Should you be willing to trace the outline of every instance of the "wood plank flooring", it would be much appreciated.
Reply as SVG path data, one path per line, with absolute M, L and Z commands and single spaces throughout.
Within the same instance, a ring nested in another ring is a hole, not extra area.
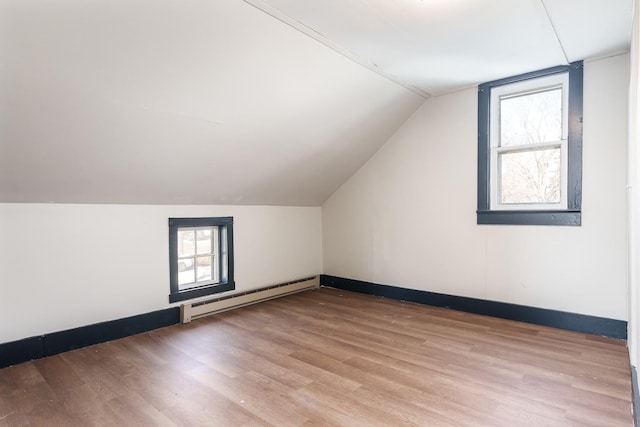
M 0 370 L 0 426 L 359 426 L 564 426 L 632 426 L 630 365 L 625 341 L 621 341 L 323 288 L 212 316 L 184 325 L 178 325 L 14 366 Z

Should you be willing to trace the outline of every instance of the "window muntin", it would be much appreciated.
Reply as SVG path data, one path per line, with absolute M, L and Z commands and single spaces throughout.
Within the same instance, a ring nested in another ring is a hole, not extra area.
M 233 217 L 216 217 L 212 218 L 169 218 L 170 271 L 170 302 L 179 301 L 234 289 L 233 274 Z
M 570 225 L 581 225 L 582 167 L 582 145 L 583 63 L 579 61 L 566 66 L 560 66 L 482 84 L 478 90 L 478 199 L 477 224 Z

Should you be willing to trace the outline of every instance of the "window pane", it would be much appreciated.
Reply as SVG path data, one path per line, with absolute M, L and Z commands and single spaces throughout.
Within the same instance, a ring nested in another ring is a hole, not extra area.
M 560 147 L 540 150 L 499 154 L 500 195 L 499 199 L 501 204 L 542 203 L 560 203 L 561 174 L 560 167 Z
M 178 283 L 181 288 L 184 285 L 194 283 L 195 279 L 194 258 L 188 258 L 186 259 L 178 259 Z
M 501 98 L 500 103 L 500 146 L 510 146 L 557 141 L 562 140 L 562 88 L 551 89 L 551 90 Z
M 177 233 L 178 257 L 190 256 L 195 255 L 195 231 L 192 229 L 179 229 Z
M 197 254 L 208 254 L 212 253 L 212 244 L 211 246 L 212 238 L 212 229 L 198 229 L 196 235 L 197 233 Z
M 196 268 L 197 274 L 197 281 L 210 281 L 212 278 L 212 256 L 207 256 L 205 257 L 197 257 L 197 264 Z

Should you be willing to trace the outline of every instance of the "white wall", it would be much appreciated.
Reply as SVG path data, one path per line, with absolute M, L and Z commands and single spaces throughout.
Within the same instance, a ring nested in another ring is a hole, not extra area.
M 168 307 L 169 282 L 168 217 L 234 216 L 235 273 L 236 290 L 241 291 L 321 273 L 322 257 L 321 208 L 225 206 L 74 205 L 56 204 L 0 204 L 0 343 L 46 333 L 153 311 Z
M 640 229 L 638 222 L 640 215 L 640 176 L 639 172 L 640 158 L 640 151 L 638 145 L 640 141 L 640 100 L 639 96 L 640 86 L 639 78 L 640 74 L 640 13 L 638 0 L 634 0 L 633 28 L 630 52 L 629 114 L 628 163 L 628 189 L 627 193 L 628 207 L 627 221 L 628 225 L 628 271 L 629 305 L 628 344 L 631 365 L 638 367 L 638 344 L 640 340 L 640 331 L 638 307 L 640 307 L 639 271 L 640 265 Z
M 474 88 L 428 100 L 367 163 L 322 206 L 324 274 L 404 287 L 620 319 L 627 319 L 625 272 L 625 183 L 628 70 L 628 55 L 585 63 L 583 165 L 583 225 L 579 227 L 525 226 L 480 226 L 476 224 L 477 93 Z

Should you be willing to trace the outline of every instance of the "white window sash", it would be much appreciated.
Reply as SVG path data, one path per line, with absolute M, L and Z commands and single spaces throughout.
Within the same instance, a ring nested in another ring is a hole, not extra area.
M 220 232 L 222 227 L 218 226 L 206 226 L 202 227 L 181 227 L 177 230 L 194 230 L 195 236 L 194 245 L 197 245 L 197 232 L 203 230 L 211 230 L 211 254 L 198 254 L 197 249 L 193 256 L 179 256 L 176 258 L 177 262 L 184 260 L 192 260 L 194 264 L 194 282 L 184 283 L 179 285 L 180 290 L 186 290 L 196 288 L 204 285 L 220 283 L 219 247 Z M 203 256 L 212 256 L 211 273 L 211 279 L 203 280 L 198 280 L 197 274 L 198 264 L 197 266 L 198 255 Z
M 561 174 L 560 203 L 535 203 L 505 204 L 499 203 L 499 188 L 498 179 L 492 179 L 491 186 L 491 210 L 552 210 L 567 209 L 568 168 L 568 144 L 566 139 L 559 141 L 544 143 L 505 147 L 491 147 L 490 170 L 491 177 L 498 177 L 498 154 L 513 153 L 528 151 L 535 151 L 553 148 L 560 148 L 560 162 Z
M 567 209 L 568 171 L 568 82 L 569 78 L 568 73 L 561 73 L 529 80 L 508 84 L 491 89 L 490 110 L 490 206 L 491 210 L 560 210 Z M 560 147 L 560 160 L 561 178 L 560 203 L 535 203 L 505 204 L 499 203 L 499 185 L 498 154 L 528 151 L 534 151 Z M 562 139 L 559 141 L 500 147 L 500 101 L 502 97 L 524 95 L 555 87 L 562 87 Z

